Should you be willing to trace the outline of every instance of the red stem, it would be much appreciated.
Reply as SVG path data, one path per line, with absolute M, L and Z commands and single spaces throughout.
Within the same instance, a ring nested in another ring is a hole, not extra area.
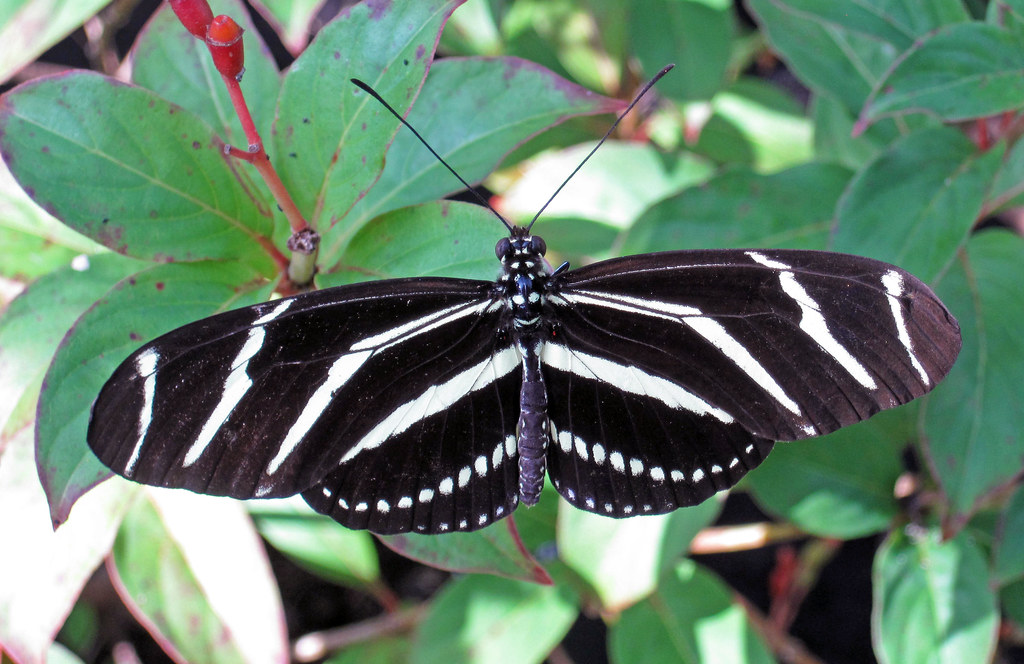
M 265 181 L 289 222 L 293 234 L 308 229 L 308 224 L 294 202 L 291 196 L 273 167 L 264 149 L 262 140 L 256 128 L 242 91 L 239 81 L 227 76 L 221 76 L 228 90 L 233 105 L 241 123 L 249 148 L 248 152 L 229 147 L 229 153 L 233 156 L 247 161 L 253 165 Z

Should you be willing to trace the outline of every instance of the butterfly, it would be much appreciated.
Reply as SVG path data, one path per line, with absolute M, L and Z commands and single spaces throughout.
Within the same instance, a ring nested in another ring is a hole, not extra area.
M 520 503 L 536 504 L 547 476 L 563 499 L 580 509 L 612 517 L 665 513 L 701 502 L 736 483 L 765 458 L 776 442 L 824 435 L 926 394 L 950 371 L 961 346 L 959 324 L 928 286 L 898 267 L 868 258 L 828 252 L 772 249 L 669 251 L 606 260 L 574 269 L 548 266 L 544 239 L 532 233 L 532 223 L 515 227 L 495 245 L 501 272 L 495 281 L 440 278 L 393 279 L 324 289 L 230 311 L 186 325 L 140 347 L 119 366 L 94 402 L 87 438 L 92 451 L 113 471 L 136 482 L 244 499 L 295 496 L 347 527 L 382 533 L 474 531 L 512 514 Z

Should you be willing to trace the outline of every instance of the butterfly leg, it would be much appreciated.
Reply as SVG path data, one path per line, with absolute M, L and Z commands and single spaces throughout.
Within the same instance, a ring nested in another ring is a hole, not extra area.
M 540 368 L 540 340 L 532 336 L 528 336 L 519 340 L 519 348 L 523 363 L 523 379 L 520 392 L 520 415 L 518 423 L 519 485 L 520 501 L 527 505 L 533 505 L 538 502 L 543 485 L 546 469 L 546 452 L 548 444 L 548 432 L 547 397 L 546 388 Z

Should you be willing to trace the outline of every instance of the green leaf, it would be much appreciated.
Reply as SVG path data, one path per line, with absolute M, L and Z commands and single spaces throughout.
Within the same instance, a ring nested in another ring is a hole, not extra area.
M 275 270 L 258 240 L 271 234 L 272 222 L 241 186 L 219 140 L 200 119 L 146 91 L 88 72 L 74 72 L 23 84 L 0 99 L 0 151 L 13 174 L 38 204 L 75 230 L 120 253 L 158 261 L 194 261 L 204 259 L 243 259 L 270 275 Z
M 265 552 L 240 502 L 201 496 L 186 491 L 149 489 L 128 513 L 116 538 L 110 569 L 117 592 L 163 649 L 178 661 L 274 663 L 287 660 L 288 647 L 282 607 Z
M 252 271 L 237 264 L 224 263 L 160 264 L 121 281 L 80 318 L 64 338 L 47 372 L 37 413 L 37 455 L 41 480 L 50 500 L 52 517 L 55 523 L 63 523 L 76 498 L 110 473 L 86 447 L 86 434 L 91 405 L 104 383 L 119 363 L 133 350 L 146 341 L 183 324 L 238 305 L 253 303 L 265 299 L 269 290 Z
M 22 280 L 31 279 L 68 264 L 75 254 L 102 251 L 101 247 L 69 229 L 36 205 L 18 184 L 4 163 L 0 160 L 0 276 Z
M 673 567 L 681 556 L 685 555 L 694 536 L 703 528 L 711 524 L 719 513 L 721 505 L 718 500 L 707 500 L 699 505 L 664 515 L 638 516 L 627 519 L 612 519 L 566 506 L 559 512 L 558 535 L 559 557 L 593 587 L 606 611 L 619 612 L 654 591 L 660 578 Z
M 812 127 L 806 118 L 804 110 L 790 97 L 773 84 L 750 78 L 742 78 L 714 96 L 710 103 L 711 116 L 701 129 L 699 137 L 692 149 L 697 153 L 723 163 L 749 165 L 759 172 L 774 172 L 809 161 L 812 156 Z
M 247 141 L 221 76 L 214 66 L 208 48 L 184 28 L 167 3 L 162 4 L 136 39 L 131 53 L 133 82 L 190 111 L 200 117 L 227 143 L 246 149 Z M 245 30 L 243 39 L 245 70 L 241 85 L 246 102 L 265 144 L 269 144 L 280 82 L 279 72 L 272 56 L 240 0 L 213 0 L 210 4 L 214 15 L 228 14 Z M 238 170 L 252 170 L 246 164 L 238 162 Z
M 332 273 L 317 278 L 321 286 L 342 284 L 365 280 L 368 276 L 389 278 L 432 275 L 469 278 L 494 279 L 495 273 L 494 244 L 505 233 L 491 212 L 480 206 L 451 201 L 440 201 L 400 209 L 378 217 L 362 227 L 349 243 L 340 263 Z
M 548 219 L 542 216 L 534 228 L 536 233 L 544 238 L 549 249 L 548 261 L 557 266 L 562 261 L 568 261 L 573 266 L 583 265 L 615 254 L 620 232 L 615 228 L 600 222 L 582 218 L 563 217 Z
M 343 237 L 352 230 L 345 224 L 336 225 L 377 180 L 384 165 L 384 155 L 398 122 L 376 101 L 349 81 L 354 77 L 365 81 L 404 116 L 415 98 L 431 62 L 438 35 L 447 18 L 462 0 L 423 0 L 418 2 L 382 4 L 362 3 L 353 6 L 319 33 L 316 39 L 290 67 L 283 82 L 275 126 L 273 153 L 280 176 L 302 213 L 323 236 L 320 253 L 325 265 L 334 264 Z
M 1019 625 L 1024 625 L 1024 579 L 1005 585 L 1000 591 L 1000 597 L 1001 607 L 1008 617 Z
M 943 543 L 937 530 L 929 530 L 913 536 L 896 531 L 892 533 L 879 550 L 874 563 L 873 639 L 876 653 L 883 664 L 989 662 L 994 651 L 999 617 L 994 592 L 989 588 L 986 561 L 974 543 L 964 534 Z
M 80 658 L 72 651 L 59 643 L 52 643 L 46 654 L 45 658 L 46 664 L 84 664 L 84 661 Z
M 649 205 L 687 186 L 704 180 L 712 171 L 707 163 L 694 157 L 667 155 L 648 144 L 608 140 L 573 178 L 544 211 L 545 223 L 557 219 L 588 219 L 619 228 L 629 227 Z M 594 147 L 594 143 L 586 143 L 558 151 L 542 154 L 521 166 L 522 176 L 502 197 L 500 211 L 524 224 L 531 220 L 556 189 Z
M 29 280 L 69 264 L 76 254 L 73 250 L 49 242 L 45 237 L 32 233 L 28 233 L 4 227 L 0 218 L 0 276 L 15 280 Z
M 722 248 L 751 246 L 823 249 L 836 204 L 851 175 L 847 169 L 829 164 L 811 163 L 771 175 L 762 175 L 743 169 L 727 171 L 698 187 L 691 188 L 652 207 L 624 236 L 622 251 L 629 254 L 670 249 Z
M 0 6 L 0 80 L 6 80 L 73 31 L 106 4 L 109 0 L 5 0 Z
M 1005 210 L 1024 203 L 1024 162 L 1024 142 L 1012 139 L 1012 145 L 1006 153 L 1000 169 L 991 185 L 985 210 L 985 214 L 991 214 L 999 210 Z
M 445 58 L 434 65 L 407 119 L 436 151 L 468 182 L 476 182 L 490 174 L 506 154 L 532 136 L 574 116 L 621 111 L 625 106 L 619 101 L 597 95 L 530 62 L 514 58 Z M 431 201 L 464 188 L 407 128 L 401 128 L 388 151 L 386 164 L 379 180 L 351 212 L 348 221 L 357 224 L 362 220 L 399 207 Z
M 1024 489 L 1018 488 L 1004 507 L 1000 518 L 993 548 L 993 578 L 1000 585 L 1024 579 Z
M 829 21 L 819 14 L 804 12 L 802 8 L 784 0 L 748 0 L 747 5 L 775 50 L 779 53 L 799 79 L 816 93 L 829 95 L 835 98 L 851 113 L 857 112 L 877 82 L 887 70 L 898 52 L 888 43 Z M 845 3 L 840 6 L 833 0 L 818 0 L 818 9 L 835 5 L 837 10 L 850 6 Z
M 880 118 L 905 113 L 932 113 L 947 122 L 962 121 L 1015 110 L 1024 104 L 1024 35 L 976 22 L 949 26 L 918 42 L 877 85 L 860 116 L 860 123 L 868 124 Z
M 839 204 L 837 211 L 837 225 L 831 249 L 872 257 L 898 265 L 927 282 L 933 280 L 951 261 L 981 213 L 990 185 L 1001 163 L 1002 149 L 981 152 L 960 132 L 951 128 L 937 128 L 914 132 L 894 144 L 856 175 Z
M 626 38 L 628 5 L 612 0 L 597 0 L 593 2 L 552 2 L 548 0 L 520 0 L 512 3 L 491 3 L 495 10 L 505 13 L 501 22 L 501 32 L 505 40 L 505 52 L 526 58 L 580 83 L 586 87 L 608 93 L 622 78 L 622 63 L 625 59 L 624 49 Z
M 541 584 L 550 584 L 551 580 L 544 568 L 524 549 L 514 533 L 512 523 L 507 519 L 481 530 L 467 533 L 455 532 L 439 535 L 406 534 L 380 537 L 382 543 L 399 554 L 435 568 L 456 572 L 498 575 L 510 579 Z
M 901 458 L 902 451 L 912 438 L 913 408 L 885 411 L 869 420 L 814 440 L 779 444 L 760 468 L 750 474 L 746 484 L 763 508 L 808 532 L 823 537 L 849 539 L 867 536 L 887 528 L 902 511 L 894 495 L 896 480 L 904 470 Z
M 61 340 L 77 318 L 118 281 L 139 268 L 138 262 L 115 255 L 98 255 L 85 260 L 85 269 L 63 268 L 40 278 L 19 295 L 0 316 L 0 393 L 0 430 L 4 427 L 15 406 L 29 387 L 41 379 Z
M 442 33 L 439 47 L 442 52 L 454 56 L 477 55 L 499 55 L 503 52 L 502 36 L 499 31 L 497 11 L 499 7 L 492 7 L 492 3 L 478 0 L 466 3 L 453 15 Z
M 323 5 L 323 0 L 267 0 L 262 2 L 256 1 L 252 2 L 253 7 L 271 24 L 287 50 L 294 55 L 300 53 L 306 44 L 312 31 L 312 24 Z
M 926 405 L 924 450 L 929 466 L 946 495 L 954 516 L 962 516 L 973 510 L 977 501 L 999 486 L 1012 481 L 1018 476 L 1024 456 L 1024 399 L 1019 388 L 1024 377 L 1024 305 L 1020 266 L 1024 260 L 1024 239 L 1013 233 L 1000 230 L 987 230 L 974 235 L 968 243 L 966 254 L 940 281 L 936 290 L 961 324 L 964 348 L 948 377 L 938 386 Z
M 89 578 L 109 550 L 122 517 L 130 502 L 124 491 L 112 484 L 98 488 L 80 501 L 71 520 L 55 531 L 50 522 L 45 495 L 40 487 L 35 465 L 32 430 L 26 427 L 9 440 L 0 441 L 3 450 L 0 462 L 0 529 L 3 533 L 3 563 L 0 567 L 0 639 L 5 653 L 20 662 L 44 662 L 46 652 Z
M 766 647 L 750 624 L 742 607 L 732 602 L 732 591 L 719 579 L 690 560 L 684 560 L 663 578 L 657 589 L 650 597 L 623 612 L 618 621 L 609 629 L 609 649 L 612 661 L 618 664 L 642 663 L 726 664 L 769 663 L 774 661 Z
M 817 158 L 823 161 L 835 162 L 857 171 L 874 159 L 891 143 L 902 136 L 894 120 L 881 121 L 870 126 L 858 134 L 854 134 L 855 115 L 845 108 L 832 97 L 825 95 L 814 95 L 811 101 L 811 114 L 814 131 L 814 151 Z M 937 126 L 937 122 L 926 120 L 924 116 L 919 116 L 919 124 L 926 124 Z
M 392 664 L 398 662 L 409 662 L 412 651 L 412 644 L 410 638 L 404 637 L 383 637 L 367 642 L 357 643 L 325 660 L 325 664 Z
M 251 501 L 248 506 L 260 535 L 279 551 L 310 572 L 338 584 L 373 590 L 380 582 L 378 559 L 372 536 L 368 532 L 348 530 L 329 518 L 316 513 L 300 499 Z
M 887 43 L 898 50 L 905 50 L 919 36 L 945 24 L 969 20 L 969 16 L 959 0 L 932 0 L 928 3 L 885 0 L 859 0 L 855 2 L 837 2 L 833 0 L 774 0 L 775 4 L 779 5 L 795 15 L 801 15 L 819 24 L 861 34 Z
M 555 586 L 546 586 L 490 576 L 475 575 L 462 578 L 448 585 L 434 600 L 428 616 L 420 625 L 415 637 L 411 660 L 413 664 L 452 663 L 521 664 L 540 663 L 563 638 L 577 617 L 578 610 L 566 591 Z
M 676 69 L 658 84 L 658 92 L 677 101 L 691 101 L 711 98 L 723 84 L 729 60 L 734 30 L 731 4 L 704 2 L 692 0 L 635 0 L 629 4 L 630 10 L 628 23 L 632 52 L 639 61 L 645 76 L 651 77 L 667 64 L 676 63 Z
M 988 4 L 985 19 L 987 23 L 1003 26 L 1020 34 L 1024 34 L 1024 2 L 1021 0 L 1004 0 L 998 3 L 992 3 Z

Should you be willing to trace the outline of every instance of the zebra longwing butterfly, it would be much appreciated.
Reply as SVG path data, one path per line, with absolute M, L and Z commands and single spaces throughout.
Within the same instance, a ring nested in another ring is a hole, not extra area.
M 544 241 L 530 232 L 516 225 L 495 247 L 502 268 L 497 282 L 436 278 L 396 279 L 325 289 L 222 313 L 179 328 L 141 347 L 116 370 L 94 403 L 87 441 L 101 461 L 117 473 L 138 482 L 239 498 L 302 496 L 313 508 L 346 526 L 382 533 L 472 531 L 537 501 L 546 475 L 566 501 L 581 509 L 613 517 L 663 513 L 696 504 L 731 486 L 763 460 L 775 442 L 823 435 L 923 395 L 947 374 L 961 348 L 958 322 L 926 285 L 896 266 L 852 255 L 798 250 L 715 250 L 654 253 L 609 260 L 571 270 L 546 266 Z

